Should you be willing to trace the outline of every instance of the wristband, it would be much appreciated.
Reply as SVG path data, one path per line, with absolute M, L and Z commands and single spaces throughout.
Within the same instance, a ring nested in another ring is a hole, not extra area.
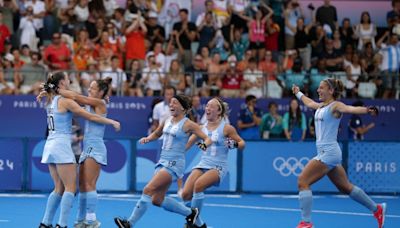
M 203 142 L 199 142 L 195 144 L 202 150 L 205 151 L 207 150 L 207 145 Z
M 304 94 L 300 91 L 296 93 L 295 95 L 299 101 L 300 99 L 301 101 L 301 98 Z

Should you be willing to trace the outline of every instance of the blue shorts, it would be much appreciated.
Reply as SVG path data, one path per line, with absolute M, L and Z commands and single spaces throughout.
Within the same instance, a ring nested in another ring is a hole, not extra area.
M 206 162 L 200 161 L 200 163 L 194 167 L 193 167 L 192 171 L 194 169 L 199 169 L 203 171 L 204 172 L 214 169 L 218 171 L 219 178 L 219 182 L 214 184 L 214 186 L 219 186 L 228 172 L 228 167 L 227 165 L 223 165 L 211 164 Z
M 172 177 L 173 180 L 179 179 L 183 177 L 184 173 L 185 165 L 185 160 L 183 159 L 172 160 L 160 159 L 158 163 L 156 164 L 155 169 L 155 173 L 157 173 L 161 168 L 165 168 Z
M 41 163 L 48 164 L 63 164 L 76 163 L 75 155 L 74 154 L 72 150 L 71 143 L 71 137 L 69 136 L 65 137 L 48 138 L 45 144 L 42 156 Z
M 103 140 L 99 140 L 84 140 L 83 145 L 83 151 L 80 157 L 79 162 L 79 163 L 83 163 L 86 159 L 87 158 L 92 158 L 98 163 L 102 165 L 107 165 L 107 150 Z
M 335 143 L 327 144 L 323 144 L 317 145 L 317 150 L 318 154 L 312 159 L 317 160 L 322 162 L 325 164 L 331 169 L 335 168 L 337 166 L 342 164 L 342 154 L 341 149 L 338 143 L 337 142 Z

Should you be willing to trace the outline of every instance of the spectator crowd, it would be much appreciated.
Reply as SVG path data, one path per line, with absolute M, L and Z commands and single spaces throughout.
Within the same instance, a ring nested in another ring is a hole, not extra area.
M 201 96 L 245 97 L 253 94 L 254 98 L 268 97 L 277 98 L 289 96 L 292 84 L 297 84 L 309 96 L 315 98 L 320 81 L 328 77 L 337 77 L 344 82 L 346 90 L 343 96 L 350 98 L 399 98 L 400 36 L 400 0 L 392 0 L 392 10 L 387 13 L 387 26 L 378 28 L 368 12 L 362 12 L 359 22 L 345 18 L 338 22 L 337 10 L 330 0 L 324 0 L 322 6 L 304 5 L 298 0 L 204 0 L 204 11 L 197 15 L 195 20 L 190 20 L 191 10 L 183 7 L 175 9 L 166 0 L 125 0 L 123 7 L 114 0 L 2 0 L 0 4 L 0 51 L 1 55 L 0 94 L 37 94 L 48 71 L 61 70 L 69 72 L 73 90 L 86 94 L 91 80 L 108 77 L 112 78 L 112 94 L 128 96 L 159 96 L 164 93 L 164 88 L 174 87 L 178 93 Z M 295 117 L 297 122 L 305 123 L 297 112 L 295 101 L 290 106 L 293 113 L 282 119 Z M 163 17 L 162 13 L 173 14 L 175 10 L 177 17 Z M 273 114 L 262 119 L 266 124 Z M 299 137 L 304 138 L 305 133 L 299 129 Z M 182 7 L 187 0 L 176 1 Z M 270 137 L 274 137 L 274 132 L 269 130 Z M 284 136 L 290 137 L 289 133 L 285 131 Z

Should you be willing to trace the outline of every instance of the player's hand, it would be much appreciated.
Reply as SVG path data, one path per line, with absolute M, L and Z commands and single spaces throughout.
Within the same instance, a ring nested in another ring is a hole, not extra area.
M 40 103 L 43 97 L 46 97 L 48 95 L 46 91 L 42 90 L 36 98 L 36 101 Z
M 226 147 L 230 149 L 233 149 L 238 148 L 238 142 L 237 142 L 231 138 L 226 138 L 225 143 Z
M 151 141 L 147 138 L 149 137 L 144 137 L 140 139 L 139 142 L 141 144 L 145 144 L 150 142 Z
M 377 116 L 379 115 L 379 111 L 377 107 L 375 106 L 370 106 L 366 109 L 368 109 L 368 113 L 372 116 Z
M 104 99 L 107 105 L 108 104 L 110 103 L 110 98 L 107 94 L 104 98 Z
M 203 142 L 197 142 L 196 144 L 201 150 L 206 151 L 207 149 L 207 145 Z
M 298 86 L 294 84 L 292 86 L 292 91 L 295 96 L 300 90 Z
M 121 127 L 120 122 L 116 121 L 112 121 L 114 122 L 112 124 L 116 132 L 117 130 L 117 132 L 120 131 Z

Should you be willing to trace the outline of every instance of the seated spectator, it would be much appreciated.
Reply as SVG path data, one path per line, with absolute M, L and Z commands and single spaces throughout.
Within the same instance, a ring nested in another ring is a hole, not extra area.
M 245 94 L 248 95 L 253 95 L 257 98 L 261 98 L 263 95 L 263 87 L 264 83 L 263 78 L 263 73 L 259 70 L 257 68 L 257 63 L 255 59 L 256 58 L 250 58 L 249 63 L 248 69 L 245 70 L 243 74 L 244 83 L 243 84 L 243 89 L 245 90 Z
M 166 61 L 165 58 L 166 58 L 163 52 L 163 46 L 162 42 L 155 42 L 152 48 L 152 51 L 147 52 L 146 56 L 147 60 L 149 56 L 152 55 L 155 57 L 155 60 L 157 64 L 157 66 L 161 68 L 163 72 L 165 72 L 169 71 L 169 67 L 168 70 L 165 65 Z M 148 64 L 150 63 L 146 62 L 146 66 L 148 66 Z
M 235 56 L 230 56 L 228 59 L 228 67 L 225 73 L 222 78 L 222 85 L 221 96 L 225 97 L 234 98 L 242 97 L 243 93 L 241 89 L 241 84 L 243 80 L 243 77 L 242 72 L 236 70 L 236 66 L 237 62 Z
M 245 53 L 244 58 L 242 60 L 238 62 L 237 66 L 237 70 L 243 72 L 248 68 L 249 60 L 252 56 L 252 54 L 251 50 L 246 50 Z
M 21 53 L 20 57 L 21 61 L 22 61 L 26 64 L 32 63 L 31 62 L 31 51 L 28 45 L 22 45 L 20 49 L 20 53 Z
M 128 95 L 131 96 L 143 97 L 142 85 L 141 80 L 142 82 L 142 75 L 140 63 L 138 60 L 134 60 L 131 62 L 130 73 L 128 79 L 129 86 L 128 87 Z
M 268 104 L 268 108 L 269 112 L 263 115 L 261 121 L 259 128 L 261 137 L 263 139 L 279 139 L 283 137 L 283 121 L 282 117 L 278 112 L 278 106 L 275 102 L 271 102 Z
M 17 86 L 19 85 L 19 78 L 17 73 L 13 67 L 14 56 L 8 52 L 3 59 L 3 64 L 2 68 L 0 72 L 0 94 L 19 94 Z
M 164 85 L 174 87 L 176 90 L 177 94 L 184 94 L 186 86 L 184 73 L 178 61 L 177 60 L 173 60 L 171 64 L 170 68 L 166 75 Z
M 73 44 L 73 49 L 72 49 L 74 53 L 77 53 L 78 49 L 80 49 L 84 51 L 83 55 L 85 59 L 93 59 L 94 57 L 95 46 L 93 42 L 89 39 L 89 35 L 86 29 L 80 29 L 78 33 Z
M 101 76 L 102 79 L 106 78 L 110 78 L 112 79 L 111 86 L 111 90 L 110 90 L 112 95 L 115 95 L 121 92 L 126 90 L 127 84 L 127 77 L 123 70 L 119 67 L 120 65 L 118 56 L 112 56 L 111 59 L 111 65 L 110 67 L 105 69 Z
M 353 46 L 349 45 L 347 45 L 344 50 L 343 63 L 343 65 L 345 69 L 351 64 L 353 55 L 354 54 L 354 50 Z
M 358 83 L 359 83 L 361 79 L 362 69 L 359 56 L 356 52 L 353 55 L 351 64 L 346 68 L 347 79 L 345 84 L 346 92 L 346 97 L 349 98 L 354 98 L 358 96 L 357 93 Z
M 333 47 L 336 52 L 337 50 L 337 52 L 342 54 L 344 51 L 345 47 L 343 42 L 342 42 L 339 30 L 335 30 L 334 32 L 333 30 Z
M 209 92 L 209 96 L 219 96 L 220 90 L 222 83 L 221 78 L 225 71 L 225 66 L 221 64 L 221 60 L 220 55 L 218 52 L 213 54 L 212 61 L 210 65 L 208 67 L 208 73 L 207 88 Z
M 202 58 L 203 66 L 201 67 L 205 70 L 207 70 L 208 66 L 211 64 L 212 60 L 211 56 L 210 55 L 210 49 L 206 46 L 202 48 L 201 47 L 200 54 Z
M 158 66 L 154 55 L 150 55 L 148 58 L 148 63 L 149 63 L 148 67 L 144 68 L 143 70 L 142 77 L 142 81 L 146 90 L 146 96 L 159 96 L 162 94 L 163 84 L 165 79 L 163 78 L 165 77 L 161 68 Z
M 109 40 L 109 35 L 108 31 L 105 30 L 101 32 L 101 37 L 98 43 L 96 44 L 94 58 L 101 63 L 105 63 L 103 64 L 108 65 L 111 63 L 111 59 L 113 56 L 117 56 L 119 59 L 119 56 L 115 54 L 112 45 Z M 121 65 L 118 67 L 121 68 Z
M 19 49 L 15 48 L 12 48 L 11 53 L 12 54 L 14 58 L 13 62 L 13 66 L 15 70 L 20 70 L 21 68 L 24 64 L 25 63 L 21 60 L 20 56 L 21 57 Z
M 322 53 L 320 57 L 326 59 L 326 69 L 330 72 L 334 72 L 343 71 L 343 58 L 342 54 L 335 50 L 334 49 L 333 42 L 334 41 L 329 39 L 325 41 L 325 49 Z
M 286 88 L 284 92 L 285 95 L 288 96 L 291 94 L 291 88 L 293 84 L 295 84 L 299 86 L 306 93 L 308 93 L 309 89 L 308 84 L 308 80 L 306 76 L 307 75 L 305 71 L 303 69 L 302 62 L 300 58 L 296 58 L 294 61 L 293 66 L 291 70 L 287 70 L 283 75 L 283 76 L 284 77 L 280 76 L 280 80 L 285 82 L 285 86 Z
M 289 109 L 289 111 L 284 114 L 283 119 L 283 127 L 285 136 L 287 140 L 292 141 L 302 141 L 304 140 L 306 136 L 307 124 L 306 118 L 304 114 L 300 109 L 299 103 L 297 99 L 298 98 L 292 98 L 290 102 Z
M 40 59 L 40 55 L 35 52 L 31 54 L 31 62 L 23 65 L 19 74 L 20 80 L 19 78 L 20 84 L 19 83 L 20 92 L 23 94 L 33 94 L 38 95 L 41 89 L 41 84 L 45 82 L 46 76 L 46 70 L 44 66 L 40 64 L 39 63 Z
M 329 77 L 327 72 L 326 69 L 325 64 L 326 60 L 324 59 L 319 59 L 317 64 L 317 68 L 312 68 L 310 72 L 310 94 L 311 94 L 313 98 L 318 98 L 318 95 L 317 90 L 319 87 L 321 81 Z
M 311 115 L 309 118 L 307 128 L 308 129 L 307 132 L 307 138 L 314 139 L 316 138 L 315 131 L 315 122 L 314 115 Z
M 259 126 L 261 122 L 261 117 L 262 113 L 261 112 L 256 106 L 257 99 L 255 96 L 251 95 L 247 95 L 245 99 L 246 105 L 242 108 L 238 114 L 238 119 L 237 126 L 239 130 L 238 131 L 239 135 L 244 139 L 251 140 L 255 140 L 260 139 L 259 128 Z
M 187 86 L 193 89 L 192 93 L 195 94 L 200 94 L 200 96 L 207 96 L 208 92 L 206 88 L 208 77 L 207 73 L 203 68 L 203 60 L 201 55 L 197 54 L 196 54 L 194 58 L 193 64 L 188 68 L 185 69 Z
M 175 47 L 175 42 L 176 36 L 171 35 L 166 48 L 165 53 L 165 64 L 164 62 L 165 69 L 169 69 L 172 61 L 175 60 L 179 60 L 179 57 L 182 56 L 183 50 L 184 49 L 177 50 Z M 179 44 L 179 41 L 178 42 Z
M 51 44 L 45 48 L 44 53 L 44 63 L 52 70 L 65 70 L 70 69 L 71 52 L 68 48 L 65 43 L 61 42 L 61 37 L 60 33 L 54 33 L 52 39 L 52 44 Z
M 249 43 L 247 36 L 243 36 L 240 29 L 235 29 L 234 25 L 231 25 L 231 34 L 230 36 L 231 40 L 230 40 L 232 48 L 232 53 L 235 54 L 237 60 L 239 61 L 243 60 L 245 53 L 246 50 L 248 49 Z
M 87 67 L 83 73 L 82 71 L 80 78 L 81 82 L 80 83 L 82 87 L 82 90 L 83 94 L 87 95 L 88 94 L 88 90 L 91 82 L 97 80 L 101 78 L 101 76 L 99 72 L 98 71 L 98 62 L 91 58 L 92 59 L 88 59 L 86 63 L 86 67 Z
M 276 77 L 278 73 L 278 67 L 276 62 L 274 62 L 272 56 L 272 52 L 270 51 L 266 51 L 265 58 L 264 60 L 259 62 L 258 67 L 259 71 L 260 69 L 266 77 L 265 80 L 274 80 L 278 79 Z
M 81 71 L 86 70 L 87 68 L 87 61 L 88 59 L 86 58 L 85 51 L 83 48 L 79 48 L 75 53 L 72 58 L 73 63 L 76 70 Z
M 361 57 L 360 55 L 362 70 L 366 73 L 371 74 L 374 68 L 374 65 L 373 60 L 376 53 L 375 52 L 373 48 L 371 43 L 366 43 L 364 46 L 363 50 L 361 53 Z

